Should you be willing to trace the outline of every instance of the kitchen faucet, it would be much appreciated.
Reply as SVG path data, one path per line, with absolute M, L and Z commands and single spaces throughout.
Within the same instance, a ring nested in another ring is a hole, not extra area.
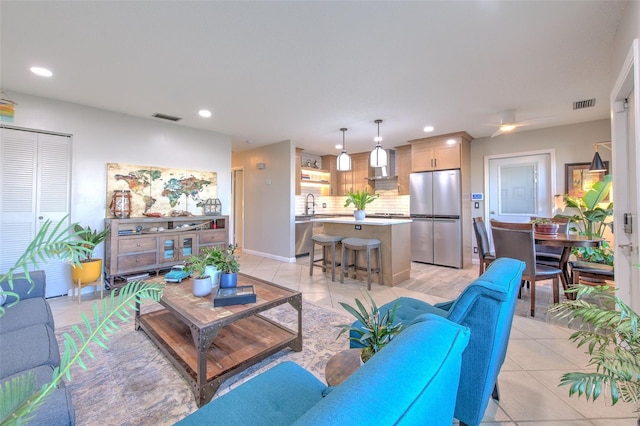
M 306 197 L 305 210 L 305 215 L 309 215 L 309 199 L 311 196 L 311 215 L 315 215 L 315 208 L 316 204 L 315 202 L 315 198 L 313 194 L 309 193 Z

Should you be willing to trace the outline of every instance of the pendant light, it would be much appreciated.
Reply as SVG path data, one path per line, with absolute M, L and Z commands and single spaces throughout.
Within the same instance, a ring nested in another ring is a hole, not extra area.
M 377 136 L 374 140 L 377 142 L 376 146 L 370 155 L 370 167 L 387 167 L 387 155 L 386 151 L 382 148 L 381 144 L 382 138 L 380 137 L 380 133 L 379 128 L 382 121 L 380 118 L 374 121 L 377 125 Z
M 345 132 L 349 129 L 345 128 L 341 128 L 340 131 L 342 132 L 343 138 L 342 148 L 342 152 L 337 158 L 337 171 L 351 171 L 351 160 L 350 156 L 346 153 L 345 138 Z
M 590 172 L 594 172 L 607 171 L 607 167 L 604 164 L 598 152 L 598 145 L 606 147 L 610 150 L 606 144 L 609 142 L 601 142 L 594 144 L 595 153 L 588 171 Z

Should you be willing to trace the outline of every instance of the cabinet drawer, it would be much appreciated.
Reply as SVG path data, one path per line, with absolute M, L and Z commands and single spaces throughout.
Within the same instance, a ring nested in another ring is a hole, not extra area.
M 199 233 L 199 245 L 204 245 L 208 244 L 226 242 L 226 230 L 213 230 L 211 231 L 203 231 Z
M 146 251 L 155 250 L 157 249 L 157 238 L 150 236 L 151 237 L 130 238 L 124 239 L 119 239 L 118 244 L 119 253 L 126 253 Z
M 133 269 L 138 269 L 153 266 L 156 264 L 156 252 L 149 253 L 145 253 L 120 256 L 118 256 L 118 270 L 123 271 Z

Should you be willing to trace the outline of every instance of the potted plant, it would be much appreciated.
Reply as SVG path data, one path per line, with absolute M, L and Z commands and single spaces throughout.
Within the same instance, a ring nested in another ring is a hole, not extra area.
M 533 224 L 535 232 L 543 234 L 554 235 L 558 233 L 559 228 L 559 224 L 555 223 L 549 218 L 535 218 L 529 222 Z
M 573 215 L 556 215 L 556 217 L 561 217 L 568 218 L 572 225 L 571 230 L 582 235 L 593 236 L 603 238 L 604 234 L 607 229 L 613 229 L 613 223 L 609 220 L 613 215 L 613 202 L 603 206 L 603 201 L 610 192 L 612 184 L 612 175 L 605 175 L 601 181 L 596 181 L 583 197 L 564 196 L 567 207 L 576 209 L 577 213 Z M 613 256 L 611 248 L 608 242 L 604 241 L 600 247 L 590 248 L 573 248 L 572 253 L 579 259 L 590 262 L 603 263 L 613 267 Z
M 199 250 L 207 257 L 207 265 L 205 269 L 205 275 L 210 275 L 212 288 L 218 286 L 220 281 L 220 277 L 221 273 L 215 265 L 221 258 L 224 251 L 217 246 L 210 247 L 203 247 Z
M 96 282 L 102 273 L 102 259 L 98 258 L 93 258 L 93 251 L 97 245 L 105 241 L 109 234 L 109 229 L 107 228 L 100 232 L 96 230 L 92 230 L 90 226 L 84 227 L 78 224 L 74 224 L 73 227 L 78 238 L 81 240 L 76 242 L 87 249 L 80 258 L 80 265 L 72 265 L 71 271 L 73 282 L 77 283 L 79 279 L 81 284 Z
M 613 405 L 620 400 L 637 405 L 639 416 L 636 424 L 640 425 L 640 334 L 639 330 L 640 316 L 620 299 L 609 286 L 599 286 L 579 285 L 570 291 L 577 293 L 575 300 L 567 300 L 550 308 L 550 312 L 561 318 L 569 318 L 569 322 L 580 319 L 582 323 L 581 329 L 570 336 L 570 340 L 577 343 L 577 347 L 585 346 L 591 358 L 586 367 L 596 367 L 595 371 L 565 373 L 561 379 L 560 386 L 570 386 L 569 395 L 585 396 L 587 400 L 597 400 L 603 393 L 608 394 Z
M 222 288 L 237 287 L 237 273 L 239 270 L 239 263 L 235 253 L 237 245 L 228 244 L 228 247 L 220 251 L 219 257 L 215 258 L 214 265 L 221 273 L 220 282 L 220 287 Z
M 76 363 L 86 370 L 84 355 L 94 356 L 89 346 L 95 344 L 105 348 L 108 341 L 108 335 L 115 333 L 119 327 L 115 324 L 114 320 L 128 321 L 132 314 L 131 307 L 138 301 L 149 298 L 159 303 L 164 285 L 159 283 L 150 283 L 132 282 L 121 288 L 117 295 L 112 291 L 109 303 L 101 303 L 102 311 L 94 302 L 92 321 L 82 312 L 82 324 L 74 328 L 75 338 L 69 333 L 62 334 L 65 341 L 60 367 L 56 368 L 50 383 L 40 388 L 35 388 L 33 378 L 25 374 L 5 383 L 0 394 L 0 423 L 17 424 L 26 423 L 30 413 L 35 409 L 57 388 L 64 377 L 70 378 L 70 369 Z M 54 227 L 49 219 L 42 226 L 24 252 L 7 272 L 0 275 L 0 283 L 7 282 L 12 290 L 14 275 L 22 271 L 29 280 L 29 268 L 39 268 L 39 263 L 51 259 L 67 260 L 73 265 L 80 265 L 80 259 L 91 255 L 92 249 L 86 248 L 90 241 L 83 241 L 76 224 L 63 228 L 66 217 Z M 15 297 L 10 306 L 20 303 L 16 293 L 4 292 Z M 5 309 L 0 304 L 0 317 L 4 315 Z
M 356 220 L 363 220 L 366 216 L 365 209 L 367 204 L 371 203 L 379 197 L 379 194 L 372 194 L 368 193 L 366 189 L 362 190 L 363 191 L 349 192 L 345 202 L 344 207 L 348 207 L 349 205 L 353 204 L 355 208 L 354 216 Z
M 185 262 L 186 267 L 186 271 L 192 275 L 192 291 L 195 296 L 200 297 L 206 296 L 210 293 L 212 288 L 211 281 L 211 277 L 205 273 L 206 268 L 209 264 L 209 253 L 202 251 L 197 255 L 192 255 L 187 258 Z
M 341 306 L 350 313 L 361 323 L 340 325 L 341 330 L 337 337 L 338 339 L 345 331 L 350 333 L 349 340 L 356 342 L 364 347 L 361 356 L 362 362 L 365 362 L 378 352 L 398 334 L 402 331 L 403 327 L 402 323 L 394 324 L 395 315 L 398 305 L 397 301 L 390 310 L 382 314 L 370 294 L 366 293 L 371 304 L 368 310 L 359 299 L 355 298 L 356 308 L 340 301 Z

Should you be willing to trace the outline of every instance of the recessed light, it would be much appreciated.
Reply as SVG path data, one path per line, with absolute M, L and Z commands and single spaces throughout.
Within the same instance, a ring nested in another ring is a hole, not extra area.
M 206 118 L 210 118 L 212 115 L 211 111 L 204 109 L 203 109 L 198 112 L 198 113 L 201 117 Z
M 429 125 L 430 126 L 425 126 L 423 129 L 423 131 L 429 133 L 427 132 L 432 132 L 434 131 L 434 127 Z
M 50 77 L 54 74 L 51 71 L 45 68 L 39 67 L 35 67 L 35 66 L 30 68 L 30 71 L 35 74 L 39 76 L 46 77 Z

